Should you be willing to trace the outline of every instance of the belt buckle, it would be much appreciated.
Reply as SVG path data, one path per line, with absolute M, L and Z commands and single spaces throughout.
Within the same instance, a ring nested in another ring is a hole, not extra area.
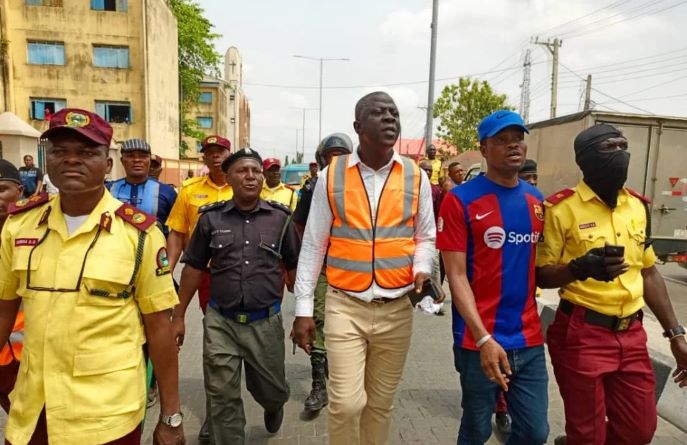
M 235 319 L 237 323 L 242 324 L 247 324 L 249 321 L 249 315 L 245 313 L 237 313 Z
M 375 298 L 377 299 L 372 299 L 371 302 L 373 304 L 382 305 L 386 303 L 386 301 L 380 298 Z
M 626 331 L 629 327 L 634 318 L 632 317 L 626 317 L 624 318 L 617 318 L 615 322 L 614 323 L 613 330 L 617 332 L 620 331 Z

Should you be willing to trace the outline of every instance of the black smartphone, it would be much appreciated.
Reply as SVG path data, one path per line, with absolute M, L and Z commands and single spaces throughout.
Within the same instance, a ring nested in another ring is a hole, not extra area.
M 414 307 L 426 296 L 431 296 L 434 301 L 438 299 L 440 294 L 434 282 L 430 279 L 424 281 L 422 289 L 420 293 L 416 293 L 414 289 L 408 292 L 409 298 L 412 305 Z
M 604 246 L 604 255 L 608 257 L 623 257 L 624 255 L 624 246 L 618 245 L 610 245 L 608 244 Z

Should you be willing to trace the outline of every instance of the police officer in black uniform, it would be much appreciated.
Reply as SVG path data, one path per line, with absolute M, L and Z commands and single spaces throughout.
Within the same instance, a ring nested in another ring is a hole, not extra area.
M 259 199 L 263 183 L 262 160 L 256 151 L 245 147 L 224 160 L 222 167 L 235 194 L 231 200 L 211 204 L 200 209 L 202 214 L 182 259 L 184 266 L 179 290 L 180 304 L 175 313 L 181 320 L 208 264 L 210 272 L 210 302 L 204 321 L 203 363 L 211 444 L 243 444 L 245 419 L 241 397 L 241 367 L 245 364 L 247 389 L 264 409 L 265 427 L 270 434 L 279 431 L 283 417 L 283 406 L 290 396 L 285 374 L 285 337 L 281 312 L 282 294 L 281 265 L 290 277 L 289 282 L 294 282 L 300 244 L 300 239 L 292 222 L 290 209 L 280 204 Z
M 328 401 L 326 385 L 327 369 L 326 352 L 324 334 L 324 320 L 325 298 L 327 287 L 326 276 L 324 272 L 320 274 L 315 292 L 314 318 L 316 325 L 316 339 L 310 354 L 312 370 L 312 389 L 304 403 L 305 412 L 317 412 L 327 405 Z M 325 137 L 318 146 L 315 155 L 320 170 L 328 166 L 334 156 L 352 153 L 353 146 L 350 138 L 345 133 L 334 133 Z M 301 191 L 301 197 L 293 215 L 293 221 L 302 236 L 306 224 L 317 177 L 307 179 Z

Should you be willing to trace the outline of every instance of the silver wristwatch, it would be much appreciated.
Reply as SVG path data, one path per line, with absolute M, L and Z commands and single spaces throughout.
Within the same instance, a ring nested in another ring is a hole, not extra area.
M 166 416 L 161 413 L 160 416 L 159 421 L 164 424 L 173 428 L 179 427 L 182 423 L 183 419 L 183 415 L 181 412 L 177 412 L 172 414 L 173 415 Z

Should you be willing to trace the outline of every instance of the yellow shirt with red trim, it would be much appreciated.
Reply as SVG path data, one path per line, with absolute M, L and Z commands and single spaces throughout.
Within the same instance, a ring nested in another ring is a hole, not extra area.
M 126 435 L 139 425 L 144 416 L 146 401 L 146 369 L 142 349 L 145 339 L 141 315 L 172 309 L 178 303 L 167 261 L 164 237 L 151 216 L 123 205 L 105 190 L 104 195 L 83 224 L 70 235 L 61 209 L 59 196 L 11 214 L 3 227 L 0 246 L 0 300 L 22 298 L 25 317 L 25 334 L 22 358 L 15 387 L 10 396 L 12 407 L 5 429 L 5 437 L 14 445 L 24 445 L 29 442 L 41 410 L 45 407 L 51 445 L 64 445 L 106 443 Z M 137 273 L 135 269 L 137 253 L 140 259 Z
M 584 281 L 574 281 L 559 290 L 560 297 L 603 314 L 625 317 L 639 310 L 644 306 L 642 269 L 655 265 L 656 257 L 652 247 L 645 248 L 647 220 L 644 203 L 625 189 L 620 191 L 616 209 L 610 209 L 582 180 L 575 188 L 562 191 L 545 200 L 545 220 L 543 237 L 538 244 L 536 266 L 540 267 L 551 265 L 567 264 L 572 260 L 583 255 L 591 249 L 609 244 L 624 246 L 625 261 L 629 266 L 629 270 L 611 282 L 602 282 L 590 278 Z
M 276 201 L 288 207 L 293 211 L 294 211 L 298 202 L 298 192 L 281 182 L 275 188 L 269 188 L 265 182 L 261 191 L 260 198 L 267 201 Z
M 170 229 L 188 236 L 190 236 L 196 225 L 200 216 L 198 210 L 202 206 L 220 201 L 230 200 L 233 196 L 233 191 L 230 185 L 219 186 L 214 183 L 209 176 L 205 176 L 197 178 L 193 178 L 183 183 L 185 184 L 180 191 L 168 218 L 166 224 Z
M 432 167 L 432 174 L 430 178 L 431 184 L 435 185 L 439 185 L 439 179 L 441 178 L 442 168 L 442 161 L 437 158 L 430 160 L 429 158 L 425 158 L 419 162 L 427 162 L 431 163 Z

